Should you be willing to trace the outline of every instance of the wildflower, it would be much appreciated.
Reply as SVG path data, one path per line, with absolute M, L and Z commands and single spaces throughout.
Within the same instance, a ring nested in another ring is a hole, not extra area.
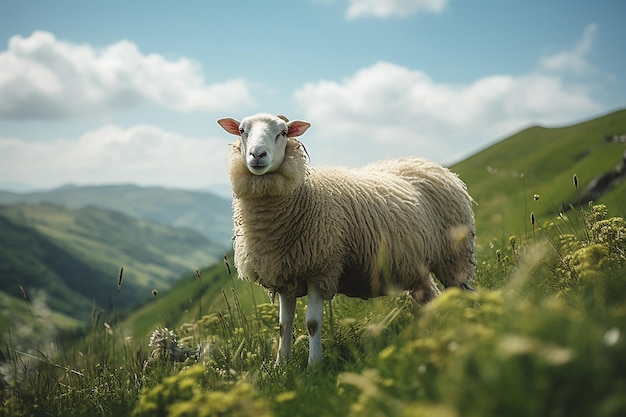
M 604 339 L 604 343 L 608 346 L 613 346 L 617 344 L 617 343 L 620 339 L 620 332 L 618 328 L 614 327 L 605 332 L 603 339 Z
M 288 391 L 280 393 L 276 397 L 276 402 L 281 403 L 293 400 L 297 397 L 297 393 L 294 391 Z
M 149 347 L 168 347 L 170 340 L 176 340 L 174 332 L 166 327 L 164 328 L 158 328 L 153 331 L 148 344 Z
M 173 331 L 165 327 L 163 328 L 158 328 L 153 331 L 149 341 L 148 346 L 155 348 L 152 353 L 151 358 L 157 358 L 159 357 L 163 359 L 167 358 L 171 361 L 176 362 L 180 362 L 184 361 L 188 358 L 192 357 L 197 360 L 201 350 L 201 345 L 196 350 L 187 346 L 182 346 L 178 344 L 178 339 Z

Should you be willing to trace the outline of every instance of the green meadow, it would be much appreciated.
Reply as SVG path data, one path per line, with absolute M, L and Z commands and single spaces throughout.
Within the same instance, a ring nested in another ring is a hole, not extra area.
M 616 181 L 591 204 L 576 201 L 592 180 L 616 168 L 622 160 L 625 144 L 605 141 L 605 136 L 626 133 L 625 110 L 569 128 L 529 128 L 451 167 L 463 178 L 477 203 L 478 266 L 474 294 L 450 288 L 428 305 L 418 306 L 406 294 L 395 294 L 366 301 L 339 296 L 325 304 L 323 331 L 324 364 L 307 370 L 308 341 L 304 320 L 306 298 L 298 299 L 293 360 L 277 368 L 274 364 L 278 340 L 278 307 L 260 287 L 238 280 L 227 255 L 225 261 L 186 276 L 168 291 L 153 292 L 150 300 L 131 313 L 102 317 L 94 312 L 88 330 L 66 336 L 51 333 L 36 346 L 18 346 L 9 336 L 2 351 L 1 415 L 14 416 L 424 416 L 626 416 L 626 181 Z M 10 331 L 45 334 L 53 320 L 26 296 L 20 309 L 25 325 Z M 122 279 L 120 293 L 126 290 Z

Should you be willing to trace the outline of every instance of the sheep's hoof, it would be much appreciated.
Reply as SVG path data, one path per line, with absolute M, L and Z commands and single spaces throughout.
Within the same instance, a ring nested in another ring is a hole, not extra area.
M 311 359 L 310 358 L 307 364 L 307 369 L 311 370 L 312 369 L 316 369 L 322 366 L 324 362 L 325 361 L 323 357 L 319 358 Z
M 470 283 L 461 283 L 460 286 L 463 290 L 471 292 L 476 293 L 476 291 L 473 287 L 468 284 Z

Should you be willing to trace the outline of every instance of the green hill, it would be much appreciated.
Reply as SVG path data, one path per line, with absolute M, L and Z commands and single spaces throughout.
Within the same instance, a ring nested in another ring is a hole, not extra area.
M 477 202 L 475 209 L 478 243 L 483 248 L 493 239 L 508 239 L 509 235 L 528 236 L 531 232 L 530 215 L 533 211 L 541 222 L 556 218 L 561 211 L 573 218 L 572 212 L 567 212 L 569 204 L 576 201 L 576 190 L 573 184 L 573 176 L 577 175 L 579 182 L 579 195 L 595 180 L 610 172 L 623 163 L 625 144 L 621 142 L 607 141 L 608 137 L 626 133 L 626 109 L 568 127 L 548 128 L 537 126 L 526 129 L 481 151 L 451 167 L 468 185 L 470 193 Z M 626 183 L 623 175 L 599 196 L 595 202 L 606 204 L 611 215 L 626 215 Z M 539 195 L 539 201 L 534 200 L 534 194 Z
M 21 299 L 19 286 L 25 289 L 31 298 L 34 294 L 45 292 L 48 305 L 51 310 L 86 322 L 89 318 L 93 302 L 100 308 L 110 312 L 115 305 L 120 311 L 150 299 L 152 288 L 166 289 L 184 273 L 214 262 L 223 252 L 222 246 L 209 241 L 204 235 L 189 229 L 176 228 L 145 220 L 136 219 L 121 213 L 94 207 L 71 209 L 50 204 L 14 204 L 0 207 L 0 284 L 9 305 L 20 305 L 20 301 L 12 302 L 12 298 Z M 120 267 L 123 267 L 122 291 L 117 289 Z M 2 317 L 13 314 L 4 303 Z
M 0 286 L 3 290 L 0 294 L 3 310 L 0 314 L 0 329 L 5 330 L 9 325 L 9 318 L 14 321 L 17 316 L 26 322 L 30 315 L 26 300 L 30 302 L 43 295 L 38 292 L 45 289 L 47 305 L 53 310 L 64 316 L 87 320 L 91 309 L 92 299 L 103 305 L 106 301 L 106 293 L 97 288 L 95 284 L 108 278 L 104 273 L 91 267 L 54 243 L 33 229 L 15 224 L 0 215 Z M 73 289 L 66 280 L 68 276 L 89 277 L 89 280 L 81 279 Z M 77 322 L 69 320 L 65 323 L 73 325 Z
M 0 204 L 22 203 L 39 203 L 46 202 L 70 208 L 78 208 L 93 206 L 117 211 L 132 217 L 150 220 L 172 226 L 189 228 L 202 233 L 210 239 L 223 245 L 228 245 L 232 236 L 231 211 L 231 201 L 208 192 L 200 192 L 158 187 L 142 187 L 130 185 L 76 186 L 68 185 L 50 191 L 23 193 L 0 191 Z
M 157 326 L 164 326 L 170 328 L 175 328 L 185 323 L 192 323 L 204 315 L 227 310 L 229 302 L 232 312 L 236 310 L 232 288 L 234 286 L 241 308 L 247 312 L 253 311 L 254 304 L 260 304 L 269 302 L 268 293 L 261 287 L 256 284 L 239 280 L 232 268 L 232 282 L 229 276 L 227 267 L 221 261 L 216 264 L 187 275 L 166 291 L 160 292 L 149 301 L 137 309 L 129 313 L 122 322 L 122 327 L 127 335 L 131 335 L 138 340 L 147 340 L 151 331 Z

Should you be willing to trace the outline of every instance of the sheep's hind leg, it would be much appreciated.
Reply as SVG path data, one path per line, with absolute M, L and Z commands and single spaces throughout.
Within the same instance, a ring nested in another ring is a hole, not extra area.
M 295 295 L 290 295 L 279 293 L 279 320 L 280 336 L 278 353 L 276 361 L 276 366 L 291 359 L 293 339 L 292 341 L 293 327 L 296 305 L 296 299 Z
M 308 299 L 306 315 L 306 324 L 309 336 L 309 350 L 308 365 L 309 367 L 322 361 L 323 357 L 321 339 L 323 308 L 323 303 L 324 301 L 317 287 L 311 284 L 308 284 L 307 291 L 308 295 Z

